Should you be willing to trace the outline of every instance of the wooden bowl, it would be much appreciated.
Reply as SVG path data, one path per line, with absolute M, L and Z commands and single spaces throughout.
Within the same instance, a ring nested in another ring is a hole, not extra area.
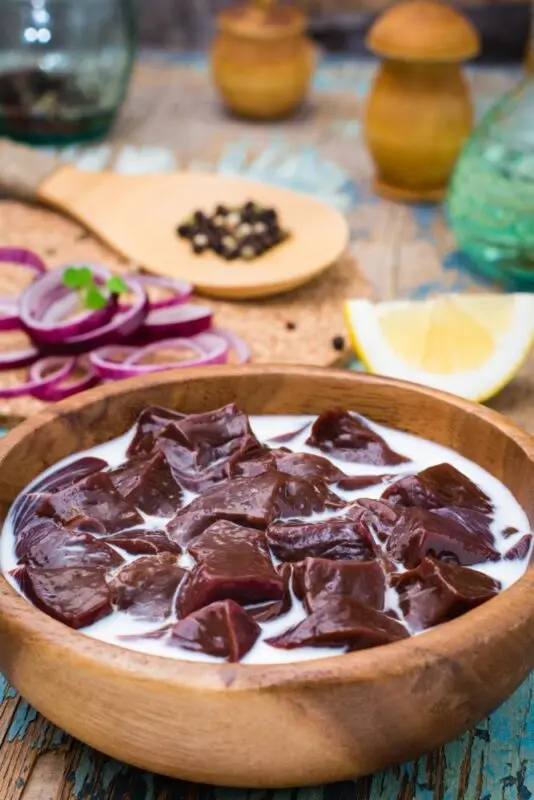
M 74 736 L 109 755 L 142 768 L 193 781 L 247 787 L 299 786 L 355 777 L 416 756 L 458 735 L 501 703 L 534 668 L 534 578 L 532 567 L 520 581 L 485 605 L 418 637 L 374 649 L 314 661 L 266 666 L 183 662 L 138 653 L 100 642 L 63 626 L 34 608 L 2 579 L 0 583 L 0 669 L 15 688 L 47 717 Z M 208 410 L 234 400 L 249 413 L 316 413 L 335 405 L 353 408 L 377 421 L 447 444 L 482 466 L 506 484 L 533 520 L 534 514 L 534 448 L 531 437 L 492 411 L 434 390 L 383 378 L 317 368 L 260 366 L 171 372 L 102 387 L 61 403 L 20 425 L 0 443 L 0 519 L 4 517 L 11 501 L 39 471 L 72 452 L 98 444 L 125 431 L 145 405 L 158 403 L 188 412 Z

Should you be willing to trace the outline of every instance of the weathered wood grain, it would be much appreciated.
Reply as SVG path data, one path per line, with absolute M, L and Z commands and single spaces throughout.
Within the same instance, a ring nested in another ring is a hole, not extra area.
M 38 716 L 33 721 L 25 714 L 17 720 L 10 741 L 5 741 L 0 752 L 0 798 L 29 800 L 529 800 L 534 789 L 534 721 L 531 709 L 534 679 L 530 678 L 502 707 L 483 723 L 456 741 L 417 761 L 355 782 L 348 781 L 323 787 L 283 791 L 221 789 L 167 779 L 127 767 L 103 756 L 73 740 Z M 29 740 L 30 747 L 20 747 L 20 738 Z M 19 773 L 9 767 L 14 763 L 19 763 Z M 19 760 L 22 752 L 27 760 L 23 763 Z

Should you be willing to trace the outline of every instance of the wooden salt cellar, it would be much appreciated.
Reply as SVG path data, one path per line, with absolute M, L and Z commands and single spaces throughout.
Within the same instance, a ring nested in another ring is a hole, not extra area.
M 305 97 L 313 70 L 314 58 L 313 46 L 305 34 L 306 16 L 295 7 L 274 5 L 272 0 L 257 0 L 251 4 L 232 7 L 221 12 L 217 19 L 219 32 L 212 45 L 211 60 L 213 80 L 228 108 L 235 113 L 248 118 L 262 120 L 281 118 L 290 114 L 298 107 Z
M 367 47 L 383 59 L 369 97 L 364 124 L 367 143 L 376 167 L 376 191 L 389 199 L 404 201 L 433 201 L 441 199 L 463 143 L 471 130 L 473 122 L 473 107 L 469 88 L 461 71 L 461 62 L 476 55 L 480 45 L 477 33 L 469 21 L 455 10 L 435 0 L 411 0 L 394 6 L 379 18 L 368 34 Z

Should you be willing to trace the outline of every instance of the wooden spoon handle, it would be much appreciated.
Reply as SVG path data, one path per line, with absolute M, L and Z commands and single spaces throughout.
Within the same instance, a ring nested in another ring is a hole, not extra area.
M 38 199 L 38 189 L 42 182 L 61 166 L 59 158 L 41 152 L 35 149 L 22 145 L 17 144 L 5 139 L 0 139 L 0 192 L 25 201 L 34 201 Z

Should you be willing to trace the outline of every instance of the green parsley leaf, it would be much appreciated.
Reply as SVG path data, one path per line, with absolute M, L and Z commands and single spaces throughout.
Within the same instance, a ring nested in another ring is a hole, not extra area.
M 82 267 L 68 267 L 63 274 L 63 283 L 66 287 L 74 289 L 81 289 L 90 286 L 93 282 L 93 277 L 90 268 L 84 266 Z
M 129 290 L 127 285 L 121 277 L 116 275 L 109 279 L 106 284 L 106 288 L 110 293 L 115 294 L 127 293 Z
M 87 287 L 85 294 L 85 306 L 91 310 L 99 310 L 105 307 L 107 303 L 107 299 L 98 288 L 95 284 L 92 284 Z

